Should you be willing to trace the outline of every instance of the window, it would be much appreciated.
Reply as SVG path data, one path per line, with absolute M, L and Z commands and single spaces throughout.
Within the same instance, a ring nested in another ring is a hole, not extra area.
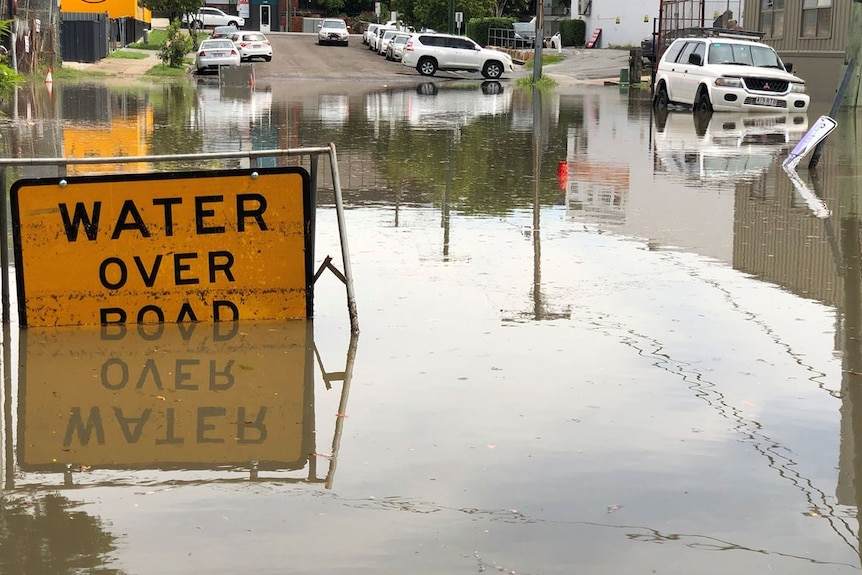
M 701 42 L 698 42 L 694 49 L 693 54 L 698 56 L 702 66 L 705 61 L 705 44 Z
M 784 0 L 761 0 L 760 13 L 760 29 L 766 37 L 779 38 L 783 38 L 784 20 Z
M 457 49 L 461 49 L 470 50 L 474 49 L 474 44 L 470 41 L 466 39 L 460 38 L 449 38 L 447 44 L 448 47 Z
M 801 32 L 801 37 L 806 38 L 827 38 L 831 36 L 832 11 L 832 0 L 803 0 Z
M 691 64 L 690 56 L 695 54 L 699 55 L 701 59 L 701 64 L 703 61 L 703 57 L 705 53 L 705 47 L 703 42 L 687 42 L 676 62 L 683 64 Z

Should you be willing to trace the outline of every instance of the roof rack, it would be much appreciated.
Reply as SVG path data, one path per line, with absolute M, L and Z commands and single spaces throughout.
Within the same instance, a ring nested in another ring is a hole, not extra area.
M 763 38 L 764 32 L 749 30 L 720 28 L 708 27 L 703 28 L 686 28 L 685 33 L 694 37 L 722 37 L 746 39 L 759 41 Z

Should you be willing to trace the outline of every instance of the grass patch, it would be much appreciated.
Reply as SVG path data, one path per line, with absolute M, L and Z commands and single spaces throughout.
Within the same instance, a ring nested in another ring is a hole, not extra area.
M 83 70 L 64 67 L 62 66 L 52 69 L 52 79 L 57 80 L 77 80 L 98 77 L 107 77 L 107 75 L 103 72 L 91 70 Z
M 164 64 L 159 64 L 149 69 L 145 74 L 147 76 L 154 77 L 180 77 L 188 75 L 188 65 L 180 67 L 171 67 Z M 188 60 L 186 60 L 185 64 L 189 64 Z
M 148 57 L 147 53 L 146 55 L 139 52 L 135 52 L 120 50 L 112 52 L 109 56 L 110 58 L 125 59 L 143 59 Z
M 548 54 L 542 53 L 542 66 L 558 63 L 565 60 L 567 58 L 561 54 Z M 524 63 L 525 69 L 532 69 L 534 61 L 531 59 Z
M 128 47 L 131 48 L 149 50 L 158 50 L 164 45 L 167 39 L 167 29 L 154 29 L 150 31 L 149 38 L 149 42 L 137 42 L 129 44 Z M 206 30 L 197 32 L 198 42 L 206 38 L 210 35 L 211 31 Z M 188 36 L 189 32 L 188 29 L 181 29 L 180 32 Z
M 520 87 L 533 89 L 536 88 L 541 91 L 550 89 L 558 85 L 557 83 L 552 77 L 542 75 L 534 84 L 532 76 L 523 76 L 517 79 L 517 85 Z

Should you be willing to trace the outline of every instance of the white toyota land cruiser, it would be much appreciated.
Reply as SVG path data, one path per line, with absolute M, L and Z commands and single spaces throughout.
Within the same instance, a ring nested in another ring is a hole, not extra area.
M 500 51 L 483 48 L 467 36 L 436 34 L 414 34 L 406 43 L 402 57 L 402 64 L 416 69 L 421 75 L 432 76 L 437 70 L 452 71 L 457 70 L 477 72 L 487 79 L 499 79 L 505 71 L 513 72 L 513 62 L 509 55 Z

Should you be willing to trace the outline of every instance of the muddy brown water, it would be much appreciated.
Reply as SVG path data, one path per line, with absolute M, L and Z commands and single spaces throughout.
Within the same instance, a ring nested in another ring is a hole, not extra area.
M 472 573 L 492 570 L 514 573 L 849 573 L 858 571 L 858 446 L 860 282 L 855 133 L 841 116 L 816 174 L 800 169 L 804 189 L 796 190 L 779 164 L 828 102 L 799 117 L 717 115 L 705 122 L 684 112 L 654 119 L 644 92 L 572 84 L 537 97 L 508 81 L 417 79 L 392 86 L 266 80 L 249 90 L 221 88 L 210 79 L 183 84 L 81 83 L 22 91 L 0 124 L 2 151 L 23 157 L 224 151 L 337 144 L 361 333 L 352 339 L 343 286 L 328 272 L 317 282 L 313 322 L 248 323 L 220 335 L 205 321 L 189 331 L 130 329 L 117 339 L 91 328 L 22 330 L 15 319 L 4 335 L 0 573 Z M 316 266 L 328 254 L 341 264 L 330 185 L 323 178 L 317 204 Z M 220 378 L 228 362 L 235 364 L 233 387 Z M 51 176 L 48 169 L 27 169 L 14 177 Z

